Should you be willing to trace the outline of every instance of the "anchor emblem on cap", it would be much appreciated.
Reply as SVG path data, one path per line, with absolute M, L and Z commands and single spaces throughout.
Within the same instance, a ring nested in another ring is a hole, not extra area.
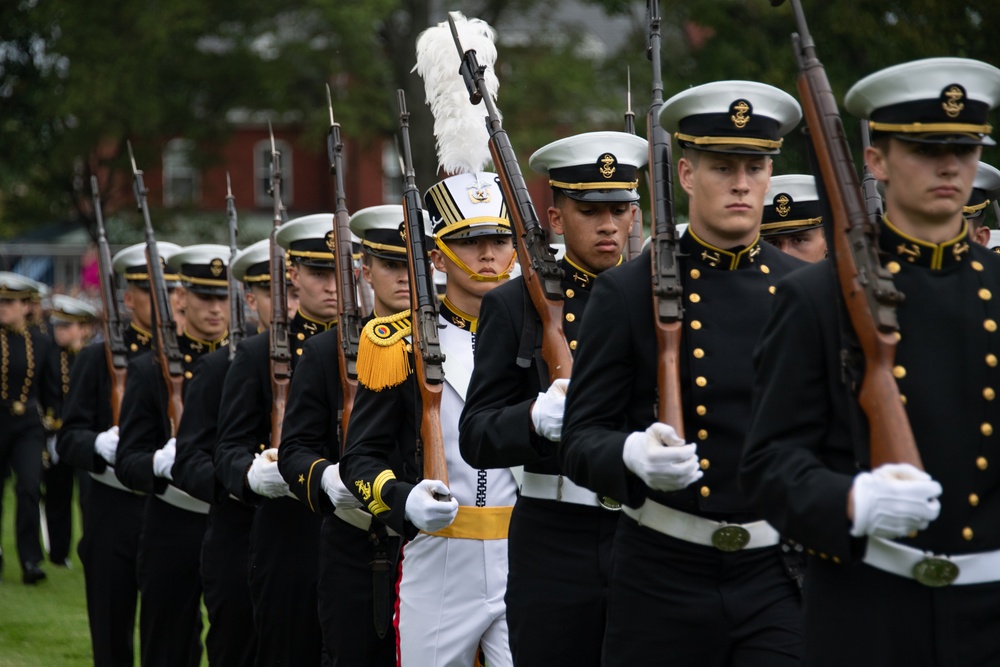
M 789 195 L 782 193 L 775 197 L 774 201 L 775 205 L 775 211 L 782 217 L 786 217 L 791 211 L 791 206 L 792 200 Z
M 224 267 L 223 261 L 219 258 L 213 258 L 210 263 L 210 270 L 213 276 L 217 277 L 221 275 L 223 271 Z
M 750 119 L 751 105 L 745 100 L 739 100 L 734 102 L 730 109 L 732 113 L 731 120 L 737 129 L 742 129 L 749 123 Z
M 946 114 L 950 118 L 956 118 L 964 108 L 964 103 L 959 102 L 965 95 L 964 89 L 959 84 L 953 84 L 945 89 L 942 94 L 942 98 L 946 98 L 942 103 L 942 107 Z
M 609 179 L 615 174 L 617 161 L 615 156 L 609 153 L 606 153 L 600 157 L 598 161 L 601 166 L 599 168 L 599 172 L 604 178 Z
M 325 243 L 327 247 L 332 253 L 336 254 L 336 244 L 333 230 L 331 230 L 326 233 L 324 237 Z

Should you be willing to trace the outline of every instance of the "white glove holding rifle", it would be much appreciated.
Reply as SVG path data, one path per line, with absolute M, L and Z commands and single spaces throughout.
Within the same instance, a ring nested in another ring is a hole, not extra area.
M 853 508 L 853 521 L 851 536 L 858 537 L 868 535 L 891 539 L 903 536 L 924 529 L 938 517 L 941 508 L 938 498 L 942 492 L 942 486 L 925 472 L 909 464 L 884 464 L 870 472 L 862 472 L 855 477 L 851 492 L 851 501 Z
M 627 437 L 623 451 L 623 459 L 626 467 L 638 476 L 651 489 L 668 492 L 683 489 L 703 476 L 697 455 L 695 444 L 686 444 L 671 426 L 656 421 L 644 431 L 634 432 Z

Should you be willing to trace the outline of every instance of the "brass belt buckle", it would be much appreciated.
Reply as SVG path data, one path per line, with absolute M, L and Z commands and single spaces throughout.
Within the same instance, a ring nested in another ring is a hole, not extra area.
M 734 552 L 739 551 L 746 547 L 750 541 L 750 534 L 748 530 L 742 526 L 735 524 L 720 525 L 712 534 L 712 545 L 719 550 L 725 552 Z
M 917 563 L 912 570 L 913 578 L 921 584 L 931 588 L 943 587 L 951 584 L 959 577 L 960 569 L 956 563 L 945 558 L 934 556 L 929 556 Z
M 621 511 L 622 507 L 621 503 L 607 496 L 603 496 L 598 493 L 596 497 L 599 505 L 603 508 L 610 511 Z

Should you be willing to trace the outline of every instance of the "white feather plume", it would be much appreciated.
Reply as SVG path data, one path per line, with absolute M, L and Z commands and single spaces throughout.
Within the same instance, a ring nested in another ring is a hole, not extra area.
M 439 167 L 448 175 L 480 172 L 491 158 L 488 145 L 489 135 L 486 126 L 487 111 L 483 101 L 473 106 L 469 100 L 469 94 L 459 70 L 461 62 L 448 22 L 446 21 L 423 31 L 416 41 L 416 65 L 413 69 L 423 78 L 426 98 L 433 115 Z M 496 100 L 499 84 L 493 66 L 496 61 L 495 32 L 486 22 L 479 19 L 468 19 L 456 11 L 452 13 L 463 49 L 476 51 L 479 64 L 486 67 L 484 76 L 490 96 Z

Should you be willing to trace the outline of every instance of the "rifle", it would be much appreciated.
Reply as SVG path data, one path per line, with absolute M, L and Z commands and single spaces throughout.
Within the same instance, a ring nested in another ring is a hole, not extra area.
M 876 229 L 880 223 L 883 215 L 883 199 L 877 188 L 877 181 L 868 168 L 867 164 L 862 158 L 862 177 L 861 186 L 865 202 L 865 206 L 870 222 Z M 861 119 L 860 123 L 863 152 L 871 146 L 871 140 L 870 129 L 867 121 Z
M 269 129 L 271 145 L 270 192 L 273 199 L 273 225 L 270 237 L 270 283 L 272 314 L 269 336 L 270 342 L 270 374 L 273 399 L 271 417 L 271 447 L 276 448 L 280 445 L 282 428 L 291 374 L 291 355 L 289 341 L 289 331 L 287 299 L 285 284 L 286 270 L 283 251 L 276 239 L 278 229 L 284 221 L 286 214 L 281 198 L 281 173 L 280 153 L 276 148 L 273 132 L 269 121 Z
M 341 428 L 340 438 L 341 448 L 346 441 L 346 434 L 357 386 L 357 355 L 361 332 L 362 314 L 358 304 L 356 279 L 353 263 L 353 253 L 344 179 L 343 144 L 341 140 L 340 125 L 334 119 L 330 87 L 326 85 L 330 123 L 327 145 L 331 173 L 334 178 L 336 204 L 333 223 L 338 301 L 338 358 L 343 399 L 339 417 Z
M 424 227 L 420 193 L 416 185 L 409 138 L 409 115 L 403 90 L 397 90 L 404 175 L 403 202 L 405 223 L 404 228 L 409 267 L 412 337 L 414 364 L 422 404 L 420 434 L 423 450 L 423 478 L 436 479 L 448 484 L 447 470 L 440 417 L 440 406 L 444 376 L 443 366 L 444 356 L 439 345 L 437 302 L 425 245 Z
M 657 419 L 672 426 L 680 437 L 684 438 L 680 372 L 680 350 L 683 315 L 682 290 L 678 261 L 678 245 L 673 207 L 672 176 L 672 162 L 670 138 L 660 124 L 659 115 L 663 102 L 663 90 L 660 56 L 660 17 L 657 0 L 647 0 L 648 35 L 647 56 L 652 62 L 652 101 L 647 118 L 649 145 L 649 177 L 652 199 L 651 244 L 652 296 L 658 356 L 657 384 L 658 390 Z
M 112 425 L 118 424 L 126 377 L 128 359 L 126 346 L 124 342 L 123 325 L 120 317 L 111 254 L 104 224 L 97 178 L 91 175 L 91 187 L 98 234 L 98 263 L 102 302 L 104 312 L 103 325 L 106 362 L 110 378 Z
M 475 50 L 464 51 L 454 20 L 449 13 L 448 21 L 461 61 L 460 69 L 473 105 L 483 101 L 487 111 L 487 125 L 490 151 L 517 236 L 516 250 L 524 282 L 533 305 L 541 320 L 542 328 L 542 356 L 548 368 L 550 382 L 562 378 L 569 378 L 572 370 L 572 357 L 562 328 L 563 300 L 561 285 L 563 273 L 550 249 L 529 194 L 508 136 L 502 128 L 498 112 L 484 78 L 485 66 L 479 65 Z
M 184 374 L 183 359 L 177 341 L 176 324 L 173 319 L 163 269 L 150 218 L 147 200 L 148 191 L 144 185 L 143 172 L 138 170 L 130 142 L 126 142 L 133 172 L 133 189 L 138 209 L 142 214 L 145 226 L 146 248 L 146 257 L 149 276 L 151 301 L 151 314 L 156 343 L 155 352 L 166 385 L 168 416 L 170 424 L 170 435 L 175 437 L 183 412 L 183 396 Z
M 825 70 L 818 58 L 799 0 L 791 0 L 798 31 L 792 35 L 793 48 L 799 64 L 798 89 L 831 215 L 833 244 L 829 248 L 850 322 L 866 360 L 858 400 L 869 421 L 870 466 L 874 468 L 889 462 L 905 462 L 922 469 L 921 459 L 892 373 L 898 329 L 896 308 L 904 296 L 895 289 L 890 273 L 878 261 L 878 227 L 866 208 L 837 107 Z M 771 0 L 772 6 L 778 6 L 784 0 Z
M 242 286 L 230 270 L 228 274 L 230 305 L 229 350 L 230 362 L 234 358 L 238 344 L 245 338 L 245 317 L 243 293 Z M 227 181 L 226 212 L 229 236 L 230 258 L 230 267 L 237 252 L 237 245 L 238 223 L 234 197 L 231 190 L 230 176 L 227 170 L 226 177 Z
M 641 210 L 638 215 L 638 219 L 634 220 L 629 232 L 627 247 L 626 259 L 630 260 L 638 257 L 641 252 L 643 240 L 642 235 L 643 229 L 641 215 Z M 636 133 L 635 120 L 635 115 L 632 109 L 631 102 L 630 68 L 627 68 L 627 109 L 625 115 L 625 132 L 635 136 Z

